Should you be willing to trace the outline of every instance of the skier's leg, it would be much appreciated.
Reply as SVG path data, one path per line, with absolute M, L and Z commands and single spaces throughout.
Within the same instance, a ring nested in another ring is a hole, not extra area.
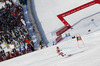
M 61 53 L 61 56 L 64 56 L 67 55 L 62 52 Z

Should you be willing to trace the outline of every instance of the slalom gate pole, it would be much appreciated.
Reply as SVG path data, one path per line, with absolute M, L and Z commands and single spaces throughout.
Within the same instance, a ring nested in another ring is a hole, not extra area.
M 85 45 L 82 39 L 82 42 L 85 48 Z
M 77 40 L 77 42 L 79 48 L 79 44 Z
M 85 45 L 82 39 L 82 37 L 81 40 L 85 48 Z M 80 34 L 78 35 L 81 37 Z
M 82 41 L 82 42 L 85 48 L 85 45 L 80 35 L 80 33 L 78 37 L 76 33 L 76 37 L 78 46 L 79 48 L 79 42 L 77 41 Z M 80 37 L 80 39 L 77 38 Z
M 79 48 L 79 44 L 77 40 L 77 42 Z M 76 35 L 76 40 L 77 38 L 77 33 Z

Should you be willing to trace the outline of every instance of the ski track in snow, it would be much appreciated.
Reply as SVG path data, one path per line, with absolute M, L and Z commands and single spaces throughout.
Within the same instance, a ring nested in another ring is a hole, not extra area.
M 79 42 L 79 46 L 81 47 L 78 47 L 76 39 L 70 40 L 66 40 L 66 38 L 56 45 L 55 46 L 51 46 L 47 48 L 30 53 L 8 60 L 4 61 L 0 63 L 0 66 L 100 66 L 100 51 L 99 53 L 100 47 L 100 29 L 97 30 L 97 27 L 96 30 L 94 29 L 95 30 L 89 33 L 85 33 L 88 35 L 84 35 L 83 34 L 82 39 L 85 45 L 85 48 L 81 42 Z M 43 27 L 45 31 L 45 34 L 48 34 L 48 31 L 50 27 L 51 26 L 55 26 L 50 28 L 52 28 L 51 32 L 55 30 L 55 29 L 59 29 L 57 28 L 63 26 L 61 25 L 62 23 L 57 23 L 58 22 L 59 22 L 57 17 L 58 16 L 54 16 L 54 14 L 50 12 L 52 11 L 48 11 L 47 13 L 46 9 L 42 14 L 42 9 L 47 8 L 49 8 L 47 6 L 52 7 L 50 5 L 52 4 L 48 4 L 49 2 L 56 6 L 54 7 L 53 9 L 53 7 L 47 10 L 51 10 L 50 9 L 56 13 L 56 15 L 59 13 L 63 13 L 61 12 L 66 11 L 66 7 L 68 8 L 67 6 L 63 7 L 64 6 L 65 2 L 65 0 L 54 0 L 50 1 L 52 0 L 46 0 L 46 1 L 48 5 L 46 6 L 46 3 L 41 0 L 41 1 L 40 3 L 40 0 L 34 0 L 36 6 L 35 10 L 36 9 L 38 17 L 42 23 Z M 66 55 L 65 57 L 59 56 L 56 52 L 56 47 L 59 46 Z M 72 7 L 74 5 L 82 4 L 84 2 L 82 1 L 81 3 L 81 1 L 77 4 L 75 4 L 74 2 L 70 2 L 75 0 L 72 0 L 70 1 L 68 0 L 69 3 L 73 3 Z M 59 4 L 62 8 L 60 9 L 55 5 Z M 46 22 L 47 25 L 47 23 L 52 23 L 48 26 L 43 24 Z M 84 23 L 80 23 L 77 27 L 76 25 L 75 28 L 76 29 L 80 27 L 78 26 L 82 24 Z M 92 26 L 91 30 L 93 27 L 94 26 L 90 23 L 88 23 L 92 25 L 87 28 L 85 28 L 86 29 L 90 29 L 88 28 Z M 43 3 L 42 7 L 41 5 L 42 8 L 40 8 L 41 3 Z M 51 35 L 46 35 L 50 38 L 51 40 L 50 36 Z M 63 3 L 64 3 L 60 5 L 60 1 Z M 84 27 L 83 29 L 82 27 L 81 31 L 84 30 Z M 79 21 L 81 21 L 86 18 L 84 18 Z M 73 31 L 74 32 L 79 33 L 75 31 L 77 30 Z M 52 1 L 54 2 L 55 3 L 52 3 Z M 58 8 L 55 10 L 56 7 Z M 83 1 L 85 2 L 87 0 Z M 56 1 L 57 1 L 56 4 L 55 1 Z M 40 9 L 36 8 L 38 7 Z M 57 10 L 58 10 L 57 12 L 55 11 Z M 50 17 L 51 15 L 52 17 L 52 18 Z M 55 24 L 54 22 L 56 21 L 56 22 Z M 65 9 L 64 11 L 63 9 L 64 9 Z M 79 14 L 81 14 L 80 12 Z M 53 25 L 51 24 L 53 23 Z M 83 32 L 79 32 L 81 33 Z M 69 5 L 67 4 L 66 5 Z M 45 7 L 43 7 L 44 6 L 45 6 Z M 28 16 L 27 17 L 28 19 Z M 46 17 L 43 17 L 44 16 Z M 73 23 L 73 20 L 72 21 Z M 56 27 L 55 25 L 56 24 Z

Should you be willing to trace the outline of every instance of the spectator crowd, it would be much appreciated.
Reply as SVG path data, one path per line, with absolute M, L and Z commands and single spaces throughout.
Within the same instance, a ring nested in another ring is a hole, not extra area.
M 25 5 L 27 4 L 27 0 L 19 0 L 20 4 Z
M 9 4 L 8 2 L 7 4 L 5 0 L 5 6 L 0 9 L 0 62 L 6 60 L 11 59 L 11 58 L 19 56 L 30 52 L 34 51 L 34 43 L 31 39 L 28 33 L 28 31 L 25 27 L 25 26 L 22 21 L 26 22 L 25 21 L 23 14 L 23 9 L 21 5 L 15 5 L 12 0 L 9 0 Z M 2 45 L 6 46 L 7 49 L 11 49 L 11 51 L 9 51 L 5 52 L 5 48 L 3 47 L 2 46 Z M 12 46 L 11 45 L 15 47 L 13 48 L 9 47 Z

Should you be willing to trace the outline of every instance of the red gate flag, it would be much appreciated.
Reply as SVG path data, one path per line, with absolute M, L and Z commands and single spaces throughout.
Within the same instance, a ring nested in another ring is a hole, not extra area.
M 79 33 L 79 36 L 76 35 L 78 46 L 79 48 L 79 44 L 78 41 L 82 41 L 83 45 L 85 46 L 85 45 Z
M 81 36 L 77 36 L 77 41 L 83 40 L 81 38 Z

